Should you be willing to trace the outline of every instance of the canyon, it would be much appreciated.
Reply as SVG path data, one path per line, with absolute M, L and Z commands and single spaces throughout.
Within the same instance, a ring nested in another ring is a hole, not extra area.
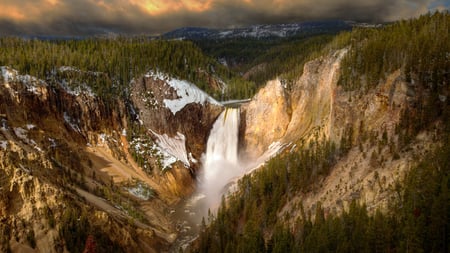
M 81 84 L 69 88 L 64 80 L 49 82 L 19 73 L 8 67 L 2 67 L 0 113 L 2 126 L 0 130 L 0 169 L 1 191 L 0 214 L 3 251 L 20 252 L 59 252 L 70 246 L 84 247 L 84 242 L 69 240 L 63 230 L 77 228 L 71 216 L 85 221 L 88 226 L 79 230 L 85 233 L 107 234 L 106 238 L 126 251 L 147 252 L 176 251 L 196 237 L 186 230 L 198 231 L 192 226 L 199 226 L 201 218 L 220 204 L 222 194 L 233 190 L 233 186 L 244 174 L 251 174 L 272 157 L 294 152 L 314 141 L 329 140 L 339 145 L 346 137 L 353 146 L 309 192 L 292 197 L 278 215 L 294 220 L 301 216 L 298 206 L 301 201 L 305 210 L 313 212 L 319 201 L 327 213 L 338 213 L 347 208 L 351 200 L 357 199 L 367 204 L 370 210 L 386 206 L 390 198 L 395 198 L 395 187 L 409 169 L 436 145 L 436 132 L 422 132 L 396 158 L 387 146 L 377 146 L 377 141 L 359 141 L 368 139 L 383 140 L 384 136 L 395 146 L 398 141 L 395 129 L 399 122 L 402 110 L 416 99 L 413 85 L 405 81 L 399 70 L 389 74 L 385 82 L 369 92 L 345 91 L 338 85 L 340 62 L 349 49 L 342 49 L 320 57 L 305 64 L 302 75 L 291 83 L 278 78 L 267 82 L 252 99 L 236 108 L 227 108 L 190 83 L 153 70 L 131 82 L 128 100 L 115 99 L 108 101 L 94 94 Z M 185 221 L 186 217 L 195 216 L 195 222 L 188 225 Z M 191 237 L 182 243 L 178 243 L 184 232 Z M 186 208 L 200 202 L 202 207 Z M 376 152 L 378 158 L 366 158 Z M 348 129 L 359 129 L 349 134 Z

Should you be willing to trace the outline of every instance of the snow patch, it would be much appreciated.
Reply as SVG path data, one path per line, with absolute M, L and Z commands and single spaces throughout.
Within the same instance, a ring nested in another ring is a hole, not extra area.
M 103 145 L 106 141 L 107 139 L 107 138 L 106 134 L 102 133 L 99 135 L 99 139 Z
M 17 71 L 4 66 L 3 66 L 1 67 L 0 67 L 2 74 L 3 79 L 6 85 L 9 81 L 10 81 L 14 80 L 15 76 L 19 75 Z
M 69 94 L 76 96 L 83 94 L 87 95 L 91 97 L 95 97 L 95 93 L 92 90 L 90 86 L 89 86 L 85 83 L 78 83 L 72 84 L 70 81 L 70 83 L 65 79 L 63 79 L 60 83 L 59 81 L 60 86 Z M 61 72 L 68 72 L 85 73 L 96 76 L 99 76 L 103 74 L 102 72 L 87 71 L 83 71 L 77 68 L 69 66 L 63 66 L 58 69 L 60 73 Z
M 11 89 L 10 85 L 9 87 L 9 82 L 14 81 L 20 82 L 24 84 L 26 88 L 27 91 L 36 95 L 43 95 L 42 91 L 38 89 L 38 85 L 41 86 L 46 86 L 45 82 L 34 77 L 29 75 L 19 75 L 18 71 L 5 66 L 1 66 L 3 67 L 0 67 L 2 73 L 3 81 L 4 79 L 4 84 L 6 88 Z
M 57 147 L 57 143 L 56 143 L 55 139 L 49 138 L 48 139 L 51 144 L 50 143 L 50 148 L 54 148 Z
M 61 66 L 59 69 L 60 72 L 64 72 L 69 71 L 79 72 L 79 69 L 75 68 L 76 67 L 66 66 Z
M 69 66 L 61 66 L 59 69 L 60 72 L 65 72 L 67 71 L 81 73 L 81 72 L 91 74 L 97 76 L 99 76 L 105 73 L 102 72 L 90 71 L 84 71 L 79 69 L 75 67 Z
M 76 122 L 66 113 L 68 112 L 64 112 L 63 116 L 66 123 L 69 124 L 74 131 L 81 133 L 81 129 L 79 127 L 76 123 L 73 122 Z
M 61 80 L 63 81 L 59 82 L 60 86 L 69 94 L 75 96 L 79 96 L 83 94 L 85 94 L 91 97 L 95 97 L 95 94 L 90 87 L 83 83 L 82 84 L 78 84 L 72 88 L 71 88 L 69 84 L 66 80 Z
M 0 148 L 5 149 L 3 150 L 7 150 L 8 146 L 8 141 L 0 141 Z
M 191 152 L 189 154 L 189 161 L 190 161 L 195 164 L 198 162 L 193 156 Z
M 187 167 L 190 165 L 187 154 L 186 150 L 185 141 L 186 139 L 184 135 L 178 132 L 176 136 L 170 137 L 166 134 L 160 135 L 152 130 L 150 130 L 157 138 L 156 142 L 161 152 L 164 156 L 163 163 L 169 166 L 178 160 L 184 163 Z M 164 168 L 166 167 L 168 166 L 164 166 Z
M 221 106 L 221 104 L 190 82 L 169 77 L 158 71 L 156 72 L 151 71 L 145 76 L 148 78 L 153 78 L 153 80 L 162 80 L 176 91 L 178 98 L 173 100 L 167 99 L 163 100 L 165 106 L 171 110 L 174 115 L 179 111 L 183 109 L 187 104 L 193 103 L 204 104 L 207 102 L 217 105 Z
M 154 196 L 154 192 L 153 191 L 149 186 L 141 182 L 139 182 L 133 187 L 126 188 L 129 193 L 138 198 L 144 200 L 148 200 Z
M 13 129 L 15 134 L 18 138 L 26 140 L 28 137 L 27 138 L 27 133 L 28 131 L 20 127 L 18 127 Z
M 156 145 L 152 148 L 156 148 L 161 156 L 161 162 L 162 170 L 165 170 L 171 168 L 172 164 L 176 162 L 177 160 L 177 158 L 173 156 L 161 149 L 160 148 L 160 147 Z
M 15 135 L 25 143 L 32 146 L 34 148 L 38 151 L 40 152 L 44 152 L 43 151 L 37 144 L 33 139 L 29 139 L 27 135 L 28 132 L 29 131 L 25 129 L 20 127 L 15 127 L 17 128 L 13 128 Z M 30 124 L 26 126 L 27 128 L 32 124 Z

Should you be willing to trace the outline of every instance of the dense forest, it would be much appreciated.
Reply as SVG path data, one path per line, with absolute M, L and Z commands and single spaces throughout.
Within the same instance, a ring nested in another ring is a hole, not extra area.
M 338 46 L 348 47 L 350 52 L 344 59 L 339 84 L 347 91 L 356 95 L 365 93 L 383 81 L 387 74 L 399 69 L 406 81 L 413 84 L 418 99 L 406 107 L 397 129 L 398 141 L 398 150 L 402 150 L 420 131 L 429 129 L 434 121 L 442 124 L 442 137 L 439 146 L 421 162 L 409 171 L 404 182 L 395 186 L 397 198 L 390 201 L 388 210 L 377 210 L 370 214 L 364 204 L 354 201 L 340 214 L 326 214 L 318 202 L 313 214 L 305 212 L 301 204 L 297 207 L 301 215 L 294 224 L 285 221 L 290 217 L 278 217 L 281 209 L 291 196 L 305 193 L 314 188 L 314 183 L 328 174 L 337 160 L 358 143 L 351 138 L 353 129 L 349 128 L 339 144 L 316 140 L 293 153 L 284 153 L 273 159 L 261 169 L 251 175 L 243 177 L 239 182 L 237 191 L 223 199 L 216 215 L 211 214 L 202 224 L 202 232 L 193 251 L 198 252 L 449 252 L 450 248 L 450 139 L 450 104 L 447 98 L 444 102 L 438 97 L 450 93 L 450 68 L 448 35 L 450 26 L 450 15 L 446 13 L 436 13 L 422 16 L 415 20 L 402 21 L 374 29 L 369 28 L 359 29 L 336 36 L 331 44 L 323 46 L 323 51 Z
M 266 81 L 279 77 L 292 82 L 297 77 L 301 75 L 303 70 L 303 66 L 306 62 L 324 54 L 330 50 L 342 47 L 349 39 L 348 35 L 341 35 L 337 40 L 335 34 L 318 34 L 313 36 L 291 37 L 275 40 L 245 39 L 208 40 L 194 41 L 205 53 L 225 62 L 231 70 L 242 75 L 247 80 L 255 84 L 257 88 L 264 86 Z
M 398 185 L 399 200 L 390 204 L 391 210 L 387 213 L 377 210 L 374 215 L 369 215 L 364 204 L 353 201 L 348 210 L 338 216 L 326 215 L 318 202 L 315 214 L 306 213 L 300 205 L 299 209 L 302 215 L 294 224 L 285 224 L 282 217 L 277 216 L 279 210 L 291 195 L 307 190 L 321 175 L 326 174 L 338 152 L 323 145 L 319 145 L 282 159 L 274 158 L 268 165 L 253 176 L 245 176 L 239 183 L 239 191 L 223 200 L 216 216 L 209 216 L 211 223 L 208 227 L 204 221 L 197 251 L 202 252 L 449 252 L 450 198 L 449 192 L 450 184 L 450 146 L 445 144 L 435 150 L 432 155 L 410 171 L 403 186 Z M 271 233 L 270 240 L 265 240 L 265 233 Z M 450 136 L 447 134 L 443 142 L 448 143 Z M 446 131 L 450 130 L 448 124 Z
M 119 37 L 117 38 L 94 38 L 78 40 L 46 40 L 15 38 L 0 38 L 0 65 L 12 67 L 22 73 L 28 74 L 51 82 L 56 77 L 60 76 L 83 81 L 92 88 L 94 92 L 103 97 L 114 97 L 118 95 L 126 96 L 127 87 L 132 79 L 140 76 L 151 70 L 159 70 L 169 74 L 173 77 L 190 81 L 218 99 L 237 98 L 248 98 L 255 92 L 254 83 L 245 81 L 212 58 L 207 56 L 196 46 L 192 42 L 184 41 L 170 41 L 140 37 L 131 38 Z M 219 78 L 229 84 L 225 94 L 218 90 L 214 90 L 209 83 L 210 78 Z M 61 73 L 60 67 L 69 67 L 80 71 L 72 71 L 72 73 Z

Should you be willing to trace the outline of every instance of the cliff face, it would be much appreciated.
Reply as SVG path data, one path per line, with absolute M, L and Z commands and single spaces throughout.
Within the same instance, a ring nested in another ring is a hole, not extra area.
M 304 66 L 304 73 L 290 88 L 281 80 L 275 80 L 268 82 L 265 88 L 261 89 L 251 102 L 243 107 L 243 112 L 245 116 L 245 126 L 243 144 L 245 152 L 251 155 L 261 155 L 268 147 L 273 142 L 280 141 L 285 143 L 289 143 L 302 138 L 311 133 L 313 129 L 330 125 L 332 118 L 332 112 L 338 77 L 340 61 L 345 54 L 347 50 L 341 50 L 332 55 L 309 62 Z M 330 134 L 328 130 L 327 137 Z
M 245 155 L 259 156 L 274 142 L 280 142 L 288 145 L 284 152 L 292 152 L 311 141 L 320 141 L 329 140 L 339 145 L 345 137 L 353 147 L 334 165 L 329 175 L 321 178 L 310 191 L 301 194 L 289 202 L 280 214 L 280 218 L 287 213 L 295 215 L 299 203 L 303 203 L 305 210 L 313 211 L 318 201 L 327 212 L 338 212 L 354 199 L 358 199 L 367 204 L 370 210 L 385 206 L 390 198 L 394 196 L 396 182 L 403 180 L 404 175 L 412 165 L 421 159 L 433 145 L 432 133 L 423 133 L 401 151 L 396 151 L 399 144 L 399 137 L 395 129 L 399 125 L 402 110 L 415 100 L 413 86 L 405 82 L 399 71 L 390 73 L 384 82 L 378 85 L 377 88 L 366 92 L 360 91 L 346 92 L 338 85 L 340 62 L 347 50 L 341 50 L 332 54 L 306 63 L 304 67 L 303 75 L 288 87 L 279 80 L 270 81 L 255 97 L 251 102 L 243 107 L 244 125 L 241 133 Z M 297 216 L 292 215 L 292 222 Z
M 182 97 L 179 90 L 149 77 L 144 77 L 139 85 L 132 86 L 132 100 L 125 102 L 118 98 L 105 99 L 97 95 L 84 85 L 75 83 L 69 88 L 67 80 L 42 81 L 27 75 L 23 75 L 7 67 L 1 67 L 2 75 L 0 82 L 0 206 L 1 234 L 0 251 L 25 252 L 61 252 L 65 250 L 83 249 L 88 235 L 92 235 L 98 247 L 122 249 L 126 251 L 156 252 L 168 248 L 176 237 L 176 230 L 169 216 L 171 207 L 183 197 L 191 193 L 195 186 L 193 174 L 198 166 L 197 160 L 203 151 L 211 125 L 222 109 L 203 93 L 195 94 L 205 100 L 200 102 L 188 100 L 184 103 L 166 107 L 152 107 L 150 103 L 143 102 L 146 92 L 153 92 L 153 102 L 163 104 Z M 151 172 L 136 162 L 132 153 L 143 153 L 146 146 L 150 147 L 146 162 L 154 167 Z M 143 136 L 135 135 L 133 124 L 144 130 Z M 126 116 L 135 109 L 136 124 Z M 171 161 L 164 169 L 161 163 L 165 158 Z M 149 140 L 136 140 L 148 136 Z M 76 226 L 77 222 L 82 222 L 83 226 Z M 175 113 L 170 109 L 180 109 Z
M 222 105 L 192 84 L 188 82 L 171 78 L 161 73 L 151 72 L 132 84 L 131 91 L 131 99 L 137 112 L 137 116 L 142 122 L 142 126 L 146 128 L 151 135 L 152 133 L 156 141 L 158 135 L 166 134 L 170 137 L 175 137 L 179 133 L 184 136 L 186 145 L 186 152 L 191 153 L 194 160 L 200 160 L 201 155 L 204 151 L 211 127 L 223 109 Z M 187 161 L 190 166 L 196 167 L 198 164 Z
M 150 173 L 164 190 L 171 193 L 175 198 L 170 197 L 170 202 L 175 202 L 181 197 L 189 196 L 195 189 L 196 184 L 195 179 L 196 173 L 200 166 L 201 156 L 205 152 L 207 140 L 212 125 L 223 109 L 221 105 L 208 95 L 189 82 L 172 78 L 162 73 L 152 71 L 142 77 L 133 81 L 131 85 L 130 99 L 133 105 L 132 111 L 139 124 L 140 132 L 152 138 L 146 142 L 154 144 L 162 155 L 157 162 L 149 165 L 152 169 Z M 131 138 L 131 144 L 136 142 Z
M 264 152 L 272 142 L 280 140 L 284 137 L 291 119 L 291 115 L 290 98 L 288 92 L 279 80 L 268 81 L 265 87 L 260 90 L 254 97 L 250 103 L 245 104 L 241 107 L 242 117 L 244 119 L 242 123 L 244 129 L 241 130 L 241 140 L 243 137 L 243 144 L 241 144 L 246 152 L 250 156 L 258 156 L 264 153 Z

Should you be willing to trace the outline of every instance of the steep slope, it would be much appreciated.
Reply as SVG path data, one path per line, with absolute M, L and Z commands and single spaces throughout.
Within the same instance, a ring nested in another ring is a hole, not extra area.
M 184 92 L 197 91 L 202 101 L 188 100 L 176 108 L 183 112 L 177 114 L 172 111 L 173 107 L 149 108 L 149 103 L 142 103 L 143 90 L 136 82 L 131 82 L 132 96 L 139 98 L 124 102 L 118 98 L 110 100 L 98 96 L 82 83 L 67 79 L 56 78 L 49 82 L 27 75 L 23 75 L 8 67 L 1 67 L 2 75 L 0 82 L 0 114 L 1 118 L 0 141 L 0 157 L 1 201 L 0 212 L 2 240 L 1 251 L 24 252 L 60 252 L 66 250 L 74 252 L 82 251 L 89 236 L 91 236 L 99 251 L 112 252 L 133 251 L 158 252 L 168 249 L 176 237 L 176 230 L 168 215 L 170 210 L 182 197 L 190 194 L 195 187 L 194 176 L 198 166 L 196 162 L 205 147 L 203 143 L 213 122 L 222 109 L 220 105 L 192 84 Z M 160 80 L 144 77 L 148 81 L 147 91 L 156 94 L 152 98 L 162 104 L 184 98 L 185 94 Z M 146 154 L 145 164 L 139 164 L 139 155 Z M 74 68 L 63 68 L 58 71 L 74 71 Z M 163 164 L 165 159 L 171 160 L 169 164 Z M 146 164 L 152 165 L 151 169 L 146 168 Z
M 447 250 L 449 197 L 449 101 L 449 45 L 447 41 L 450 16 L 446 12 L 426 15 L 415 20 L 403 21 L 378 29 L 362 29 L 338 36 L 335 42 L 347 45 L 346 49 L 321 51 L 322 56 L 305 64 L 302 73 L 291 82 L 281 79 L 270 81 L 248 105 L 243 106 L 241 135 L 243 155 L 257 157 L 276 141 L 285 145 L 284 151 L 259 169 L 241 178 L 234 192 L 224 199 L 216 214 L 209 218 L 211 224 L 203 226 L 200 238 L 193 245 L 193 252 L 223 251 L 228 252 L 406 252 L 412 250 L 427 252 L 442 252 Z
M 341 50 L 328 57 L 326 57 L 309 62 L 305 65 L 302 77 L 298 80 L 290 87 L 283 83 L 279 79 L 268 82 L 265 88 L 262 89 L 249 104 L 243 106 L 243 112 L 246 118 L 243 146 L 247 153 L 256 152 L 256 154 L 249 154 L 259 156 L 272 142 L 279 141 L 287 143 L 303 138 L 313 130 L 322 127 L 331 128 L 333 106 L 340 61 L 345 54 L 347 50 Z M 330 137 L 330 131 L 328 131 L 326 137 Z
M 143 166 L 146 172 L 156 178 L 162 178 L 160 185 L 179 198 L 189 196 L 195 188 L 195 177 L 200 165 L 201 156 L 205 151 L 207 138 L 212 125 L 223 109 L 222 105 L 191 83 L 171 77 L 160 72 L 151 71 L 140 79 L 132 82 L 130 98 L 133 105 L 133 115 L 139 124 L 135 123 L 135 130 L 130 138 L 131 150 L 138 151 L 133 153 L 140 159 L 144 159 Z M 147 153 L 139 153 L 140 145 L 153 145 Z M 159 153 L 156 163 L 148 164 L 155 152 Z M 145 141 L 148 136 L 152 136 L 150 140 Z
M 309 142 L 322 142 L 327 140 L 345 145 L 344 141 L 351 143 L 359 143 L 357 147 L 352 148 L 347 156 L 335 165 L 329 177 L 312 192 L 299 196 L 306 210 L 310 210 L 320 200 L 324 209 L 342 210 L 353 199 L 360 199 L 374 210 L 380 204 L 386 205 L 389 195 L 386 189 L 395 185 L 396 180 L 403 178 L 405 171 L 423 157 L 432 145 L 431 137 L 426 132 L 412 144 L 410 152 L 403 153 L 401 157 L 393 159 L 394 153 L 392 146 L 398 145 L 395 130 L 401 119 L 401 113 L 406 107 L 409 101 L 414 100 L 412 88 L 401 78 L 400 71 L 393 72 L 385 82 L 366 94 L 362 95 L 344 91 L 338 86 L 340 62 L 348 50 L 340 50 L 330 55 L 307 63 L 304 68 L 303 74 L 291 87 L 283 86 L 280 80 L 270 81 L 255 97 L 249 104 L 242 106 L 246 121 L 243 135 L 243 148 L 247 156 L 258 157 L 274 142 L 280 142 L 291 145 L 290 152 L 309 146 Z M 345 204 L 336 207 L 335 200 L 346 200 Z M 384 143 L 374 148 L 374 139 Z M 392 148 L 384 148 L 388 143 Z

